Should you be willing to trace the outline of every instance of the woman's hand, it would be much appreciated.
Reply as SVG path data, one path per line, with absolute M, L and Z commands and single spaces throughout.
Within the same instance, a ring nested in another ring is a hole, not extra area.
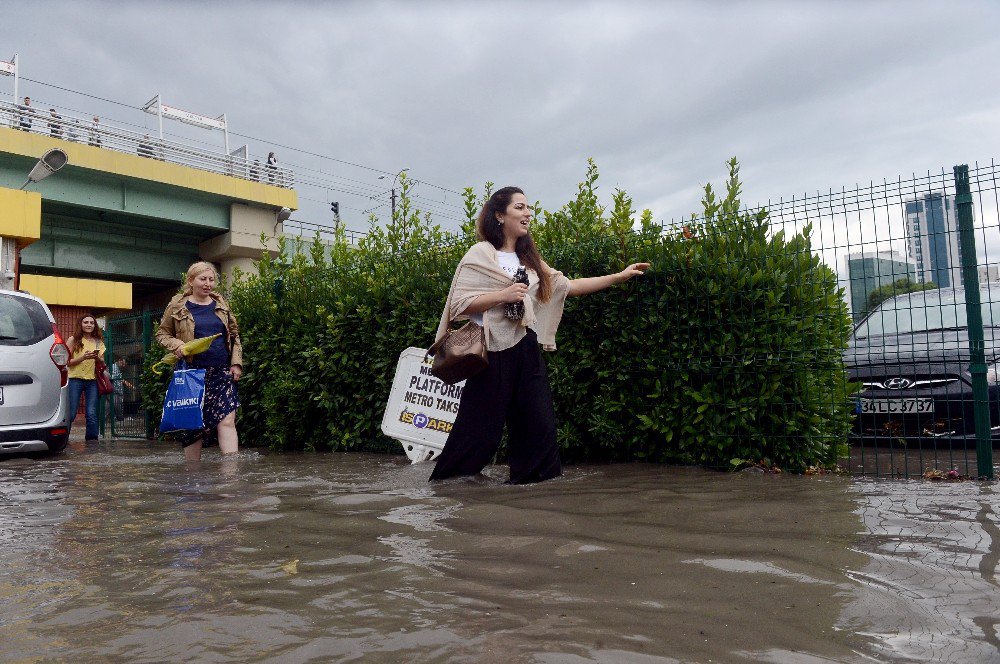
M 650 263 L 646 262 L 634 263 L 630 265 L 616 275 L 617 281 L 619 283 L 625 282 L 636 276 L 642 275 L 650 267 Z
M 641 275 L 650 267 L 650 263 L 633 263 L 620 272 L 597 277 L 582 278 L 571 280 L 569 284 L 568 297 L 575 297 L 587 295 L 604 290 L 616 284 L 624 283 L 636 276 Z
M 528 291 L 528 285 L 521 283 L 515 283 L 499 292 L 500 303 L 515 303 L 523 301 Z
M 230 369 L 230 373 L 233 381 L 239 381 L 242 375 L 242 367 L 238 365 L 232 365 Z
M 507 303 L 516 303 L 524 300 L 528 290 L 528 286 L 521 283 L 515 283 L 502 290 L 485 293 L 479 296 L 468 305 L 462 313 L 468 315 L 482 313 L 494 307 Z
M 178 346 L 178 347 L 174 349 L 173 354 L 180 360 L 186 358 L 185 354 L 183 350 L 183 344 Z

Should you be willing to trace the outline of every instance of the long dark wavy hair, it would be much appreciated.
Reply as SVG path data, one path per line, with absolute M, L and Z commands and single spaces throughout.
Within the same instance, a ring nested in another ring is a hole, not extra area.
M 476 226 L 478 239 L 488 241 L 498 250 L 503 246 L 504 238 L 502 227 L 497 217 L 505 212 L 515 194 L 525 194 L 519 187 L 508 186 L 495 191 L 486 202 L 478 216 Z M 539 296 L 542 302 L 547 302 L 551 295 L 552 285 L 548 270 L 544 269 L 542 259 L 529 231 L 527 235 L 516 239 L 515 251 L 521 263 L 535 271 L 539 278 Z
M 92 318 L 95 323 L 93 334 L 91 336 L 99 342 L 103 341 L 103 333 L 101 327 L 97 322 L 96 317 L 90 314 L 87 314 L 80 317 L 77 321 L 73 335 L 73 346 L 70 350 L 73 357 L 83 349 L 83 342 L 84 332 L 82 326 L 82 322 L 87 318 Z

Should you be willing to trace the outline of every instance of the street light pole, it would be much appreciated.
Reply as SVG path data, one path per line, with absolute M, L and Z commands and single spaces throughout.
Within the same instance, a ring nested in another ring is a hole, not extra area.
M 0 290 L 14 290 L 18 279 L 18 249 L 17 240 L 12 237 L 0 237 Z M 27 181 L 18 189 L 22 190 L 31 183 L 36 183 L 61 169 L 68 161 L 66 153 L 59 149 L 51 149 L 45 153 L 30 172 Z
M 409 167 L 402 169 L 396 173 L 393 179 L 391 187 L 391 209 L 392 219 L 395 219 L 396 209 L 396 192 L 395 185 L 398 178 L 405 172 L 409 170 Z M 384 179 L 388 176 L 382 175 L 377 179 Z
M 59 170 L 68 163 L 68 156 L 62 149 L 55 148 L 47 151 L 42 156 L 30 172 L 26 181 L 19 189 L 22 190 L 29 184 L 38 182 L 46 178 Z

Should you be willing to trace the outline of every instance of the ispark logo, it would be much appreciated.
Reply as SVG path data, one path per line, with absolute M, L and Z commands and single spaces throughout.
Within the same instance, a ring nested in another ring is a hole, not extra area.
M 417 428 L 424 429 L 423 428 L 449 433 L 454 423 L 441 419 L 429 417 L 423 413 L 413 413 L 405 409 L 400 415 L 399 420 L 406 424 L 410 424 Z

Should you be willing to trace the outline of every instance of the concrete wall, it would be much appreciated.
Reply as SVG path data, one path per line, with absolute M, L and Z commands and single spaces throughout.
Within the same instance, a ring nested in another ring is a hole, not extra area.
M 35 192 L 24 191 L 8 188 L 0 187 L 0 236 L 14 239 L 21 248 L 35 241 L 40 238 L 41 210 L 41 195 Z
M 42 238 L 22 251 L 22 269 L 28 272 L 52 274 L 60 273 L 80 277 L 104 277 L 121 280 L 163 280 L 175 282 L 188 265 L 198 259 L 198 246 L 201 236 L 179 232 L 156 231 L 124 223 L 101 222 L 89 219 L 44 214 L 42 225 Z
M 219 263 L 223 274 L 231 278 L 236 267 L 245 272 L 253 270 L 253 261 L 259 259 L 265 250 L 272 256 L 277 255 L 278 244 L 275 233 L 280 233 L 281 227 L 276 221 L 276 212 L 271 209 L 233 203 L 230 209 L 230 231 L 200 243 L 200 255 L 206 260 Z M 265 243 L 261 242 L 261 235 L 265 236 Z

